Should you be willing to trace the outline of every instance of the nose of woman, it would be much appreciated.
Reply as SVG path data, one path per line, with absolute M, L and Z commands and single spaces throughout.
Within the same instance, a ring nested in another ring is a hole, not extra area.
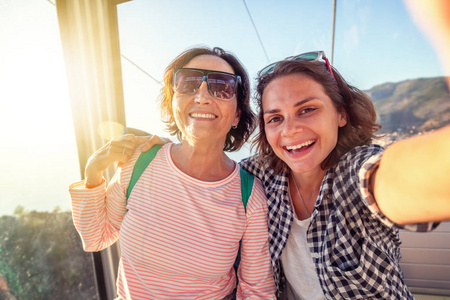
M 200 104 L 207 104 L 211 102 L 212 101 L 212 97 L 209 92 L 208 87 L 206 82 L 202 82 L 195 95 L 195 99 L 194 97 L 195 102 L 196 102 Z
M 300 121 L 293 117 L 287 116 L 289 117 L 286 117 L 282 125 L 282 129 L 281 133 L 283 137 L 292 137 L 299 133 L 303 131 L 303 126 Z

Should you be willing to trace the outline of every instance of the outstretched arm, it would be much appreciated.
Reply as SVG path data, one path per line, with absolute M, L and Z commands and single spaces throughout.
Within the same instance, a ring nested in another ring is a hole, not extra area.
M 390 219 L 396 223 L 401 224 L 447 220 L 450 220 L 450 125 L 432 133 L 414 137 L 396 143 L 387 148 L 382 158 L 377 172 L 372 177 L 373 190 L 376 201 L 381 211 Z

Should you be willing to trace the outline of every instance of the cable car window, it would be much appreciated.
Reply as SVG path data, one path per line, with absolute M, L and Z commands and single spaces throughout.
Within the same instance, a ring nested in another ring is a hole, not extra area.
M 80 239 L 73 226 L 67 187 L 74 179 L 80 177 L 77 150 L 70 111 L 65 70 L 63 60 L 55 5 L 48 1 L 19 1 L 7 0 L 0 3 L 0 83 L 0 135 L 2 139 L 0 150 L 0 169 L 2 173 L 0 188 L 0 299 L 98 299 L 92 255 L 83 251 Z

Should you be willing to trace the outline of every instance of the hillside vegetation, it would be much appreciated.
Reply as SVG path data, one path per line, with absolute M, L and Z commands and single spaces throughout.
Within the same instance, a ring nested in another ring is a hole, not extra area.
M 442 127 L 450 123 L 450 94 L 444 77 L 437 77 L 435 78 L 422 78 L 404 81 L 396 83 L 385 83 L 374 87 L 366 92 L 371 97 L 379 117 L 379 121 L 383 126 L 382 131 L 387 133 L 414 130 L 414 132 L 423 132 L 428 131 Z

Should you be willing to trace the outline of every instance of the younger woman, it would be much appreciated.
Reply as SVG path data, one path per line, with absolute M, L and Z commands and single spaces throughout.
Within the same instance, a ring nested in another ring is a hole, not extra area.
M 437 223 L 417 223 L 450 218 L 450 192 L 448 186 L 450 170 L 450 127 L 445 128 L 435 133 L 399 142 L 385 150 L 371 142 L 380 126 L 375 123 L 376 115 L 372 102 L 363 92 L 348 84 L 335 69 L 331 67 L 321 51 L 301 55 L 270 65 L 258 73 L 257 97 L 260 131 L 255 142 L 259 154 L 242 161 L 241 165 L 263 181 L 269 209 L 269 242 L 275 278 L 281 296 L 291 299 L 413 299 L 405 284 L 400 266 L 399 228 L 420 231 L 431 231 Z

